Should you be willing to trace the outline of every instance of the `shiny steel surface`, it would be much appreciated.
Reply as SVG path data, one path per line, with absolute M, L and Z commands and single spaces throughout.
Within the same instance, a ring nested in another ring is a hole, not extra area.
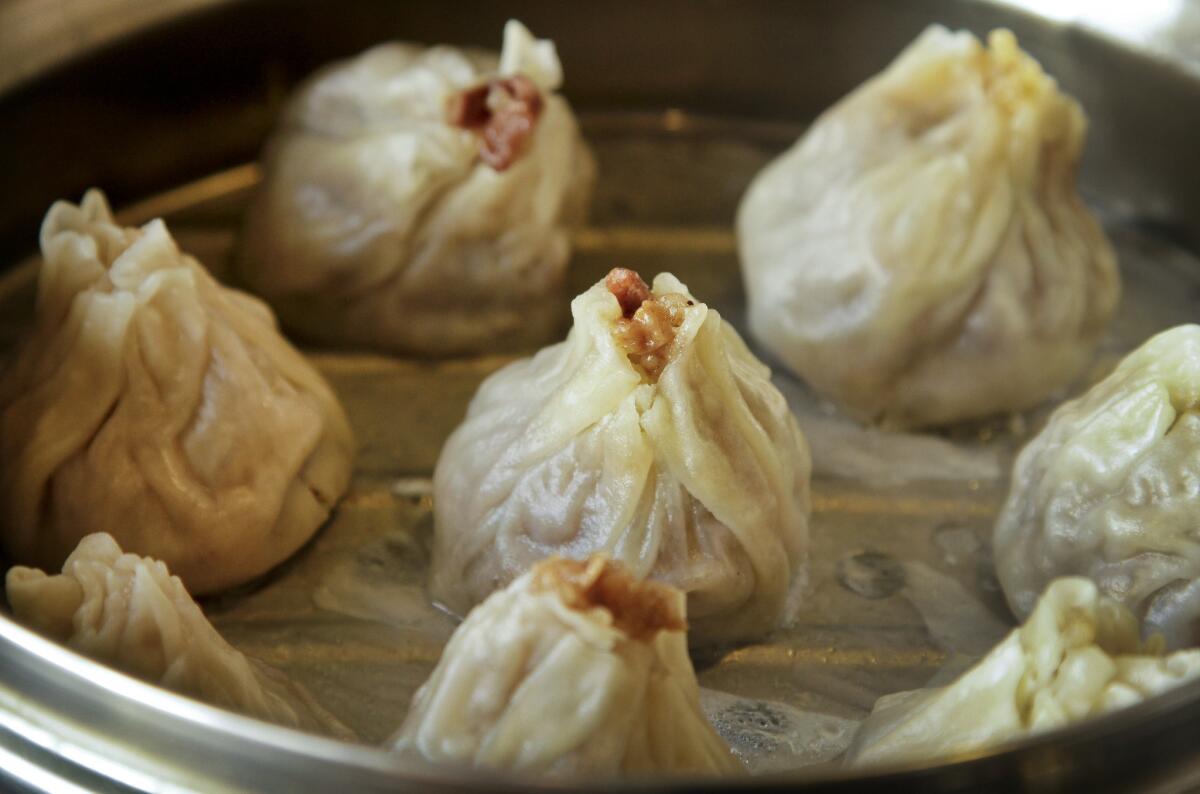
M 1072 21 L 1089 3 L 1037 3 L 1045 18 L 1013 5 L 977 2 L 591 2 L 394 2 L 173 2 L 133 16 L 121 0 L 50 2 L 62 17 L 36 15 L 20 0 L 0 7 L 0 148 L 0 263 L 14 263 L 32 251 L 40 216 L 50 201 L 96 184 L 108 190 L 130 224 L 163 214 L 183 246 L 219 273 L 233 246 L 245 195 L 259 177 L 252 161 L 288 86 L 316 65 L 389 37 L 495 45 L 502 20 L 515 15 L 559 44 L 571 97 L 602 169 L 593 222 L 577 239 L 571 279 L 577 292 L 615 264 L 674 272 L 739 326 L 742 298 L 731 226 L 733 210 L 748 179 L 817 112 L 884 64 L 926 24 L 936 21 L 977 31 L 1006 24 L 1089 111 L 1091 131 L 1081 182 L 1118 244 L 1130 298 L 1111 352 L 1118 352 L 1152 328 L 1192 315 L 1200 290 L 1200 160 L 1194 153 L 1200 122 L 1200 60 L 1195 39 L 1200 3 L 1145 2 L 1141 16 Z M 434 364 L 318 351 L 313 356 L 345 402 L 362 444 L 354 487 L 332 523 L 294 559 L 257 586 L 204 605 L 218 627 L 237 647 L 284 669 L 354 728 L 367 744 L 356 747 L 265 725 L 172 695 L 81 659 L 0 616 L 0 770 L 37 788 L 289 791 L 499 791 L 499 781 L 430 767 L 371 748 L 395 726 L 453 624 L 421 599 L 420 572 L 430 523 L 427 480 L 439 449 L 481 379 L 509 359 L 494 356 Z M 950 645 L 938 638 L 911 582 L 890 579 L 889 561 L 920 562 L 962 587 L 985 613 L 1008 621 L 983 546 L 1005 482 L 954 481 L 880 487 L 826 477 L 816 481 L 812 588 L 794 628 L 766 641 L 697 660 L 702 686 L 848 717 L 861 716 L 878 693 L 920 686 L 956 652 L 976 651 L 987 631 L 970 632 Z M 1199 681 L 1130 710 L 980 756 L 862 776 L 826 766 L 705 787 L 858 792 L 904 786 L 939 791 L 1138 787 L 1171 790 L 1198 776 Z M 0 276 L 0 350 L 6 349 L 27 321 L 32 272 L 27 265 Z M 982 428 L 1004 460 L 1020 438 Z M 612 788 L 683 789 L 688 783 L 633 783 Z M 867 582 L 846 583 L 852 566 L 867 567 Z M 522 790 L 563 787 L 522 781 Z

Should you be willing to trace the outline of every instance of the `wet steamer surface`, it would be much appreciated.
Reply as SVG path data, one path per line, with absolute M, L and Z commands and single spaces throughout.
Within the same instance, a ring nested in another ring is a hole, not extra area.
M 991 647 L 1013 624 L 991 566 L 989 539 L 1014 453 L 1045 417 L 1047 408 L 928 436 L 894 435 L 859 429 L 838 417 L 788 374 L 775 374 L 813 447 L 814 469 L 810 562 L 806 581 L 798 583 L 791 625 L 758 643 L 709 652 L 696 660 L 706 710 L 718 729 L 755 771 L 780 771 L 836 758 L 878 696 L 948 678 Z M 424 587 L 432 525 L 431 475 L 442 443 L 462 417 L 479 382 L 516 356 L 497 355 L 440 362 L 405 360 L 364 353 L 309 351 L 347 408 L 360 444 L 353 485 L 329 523 L 297 556 L 254 585 L 203 603 L 221 633 L 242 651 L 281 668 L 369 744 L 381 742 L 400 725 L 414 691 L 430 673 L 457 620 L 430 603 Z M 738 200 L 754 174 L 795 139 L 801 127 L 668 115 L 584 115 L 583 129 L 599 161 L 591 224 L 577 236 L 569 274 L 569 295 L 579 294 L 615 266 L 635 268 L 648 278 L 661 271 L 672 271 L 698 296 L 744 332 L 744 303 L 732 223 Z M 1125 285 L 1121 307 L 1089 377 L 1093 381 L 1155 331 L 1193 320 L 1200 297 L 1200 261 L 1117 210 L 1121 197 L 1088 196 L 1117 248 Z M 249 165 L 209 177 L 125 209 L 120 220 L 136 224 L 162 215 L 182 248 L 223 277 L 258 170 Z M 7 351 L 31 317 L 35 267 L 32 262 L 0 280 L 0 344 Z M 563 334 L 570 322 L 564 300 Z

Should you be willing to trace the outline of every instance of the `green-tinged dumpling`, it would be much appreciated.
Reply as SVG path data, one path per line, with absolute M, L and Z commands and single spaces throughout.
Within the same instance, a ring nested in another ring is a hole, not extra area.
M 1077 192 L 1076 171 L 1085 141 L 1086 121 L 1082 110 L 1003 29 L 991 33 L 986 46 L 969 33 L 932 26 L 889 66 L 825 112 L 795 145 L 755 178 L 738 211 L 737 230 L 752 333 L 778 358 L 817 389 L 860 418 L 893 426 L 925 426 L 1031 407 L 1080 376 L 1118 303 L 1119 277 L 1113 249 Z
M 416 694 L 409 715 L 392 742 L 398 750 L 417 753 L 430 761 L 589 780 L 599 777 L 666 775 L 710 775 L 742 772 L 741 765 L 701 712 L 697 682 L 687 651 L 684 594 L 666 585 L 637 581 L 618 564 L 599 556 L 581 562 L 552 557 L 473 609 L 449 641 L 432 676 Z
M 1031 733 L 1045 731 L 1129 705 L 1200 676 L 1200 649 L 1163 655 L 1161 640 L 1142 644 L 1135 616 L 1084 578 L 1064 578 L 1051 583 L 1026 622 L 992 650 L 981 661 L 948 686 L 881 697 L 845 758 L 850 765 L 865 765 L 920 761 L 976 751 Z

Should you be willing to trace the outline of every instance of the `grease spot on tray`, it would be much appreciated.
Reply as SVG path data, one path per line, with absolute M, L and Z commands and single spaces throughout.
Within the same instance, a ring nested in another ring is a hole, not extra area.
M 718 732 L 752 773 L 761 774 L 783 771 L 833 761 L 849 747 L 860 721 L 814 711 L 802 710 L 781 702 L 744 698 L 711 689 L 702 689 L 700 701 L 703 710 Z

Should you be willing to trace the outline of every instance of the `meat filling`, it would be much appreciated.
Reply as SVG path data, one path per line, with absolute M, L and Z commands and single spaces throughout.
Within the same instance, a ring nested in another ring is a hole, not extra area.
M 480 158 L 496 171 L 503 172 L 520 158 L 533 134 L 543 106 L 543 99 L 537 87 L 527 76 L 517 75 L 507 78 L 495 79 L 462 91 L 451 98 L 447 110 L 447 119 L 450 124 L 476 133 Z
M 624 316 L 616 323 L 615 337 L 630 359 L 650 380 L 656 381 L 673 356 L 673 343 L 677 330 L 684 322 L 686 308 L 695 304 L 684 295 L 673 293 L 656 296 L 636 272 L 623 268 L 614 268 L 606 278 L 606 286 L 617 299 Z
M 552 557 L 534 566 L 532 586 L 535 592 L 554 592 L 568 608 L 580 611 L 602 608 L 612 616 L 613 625 L 634 640 L 649 640 L 659 631 L 683 631 L 688 627 L 681 611 L 679 593 L 667 585 L 635 579 L 623 566 L 600 554 L 583 561 Z

